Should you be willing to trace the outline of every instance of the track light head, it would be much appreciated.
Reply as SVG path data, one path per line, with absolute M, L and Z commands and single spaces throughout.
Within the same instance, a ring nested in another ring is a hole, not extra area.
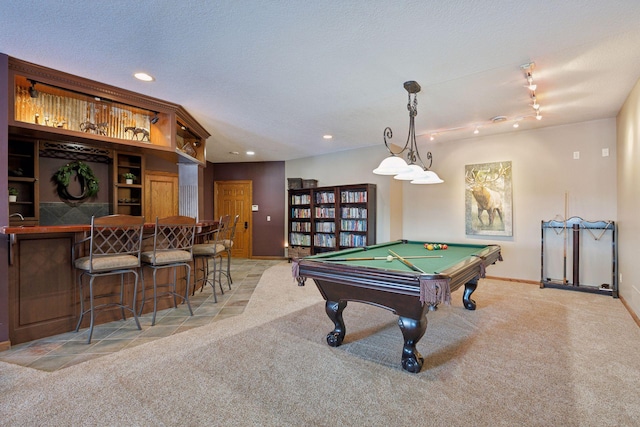
M 31 84 L 30 88 L 28 90 L 29 94 L 31 98 L 37 98 L 38 96 L 38 92 L 35 88 L 35 85 L 37 82 L 33 80 L 29 80 L 29 81 Z

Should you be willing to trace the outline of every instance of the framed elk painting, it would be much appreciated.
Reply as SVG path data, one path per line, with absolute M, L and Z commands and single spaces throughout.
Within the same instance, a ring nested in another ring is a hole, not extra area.
M 465 165 L 465 226 L 467 235 L 513 236 L 512 215 L 512 166 L 510 161 L 506 162 L 501 162 Z

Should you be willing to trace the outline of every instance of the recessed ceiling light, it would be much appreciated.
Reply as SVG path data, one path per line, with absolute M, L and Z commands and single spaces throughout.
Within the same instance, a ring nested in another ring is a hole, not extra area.
M 229 153 L 229 154 L 233 155 L 237 155 L 241 154 L 237 151 L 232 151 L 230 152 Z
M 253 151 L 247 151 L 246 154 L 250 156 L 256 155 L 255 154 L 255 152 Z
M 134 77 L 142 81 L 149 82 L 153 81 L 156 79 L 154 77 L 146 73 L 142 72 L 139 72 L 134 74 Z
M 333 137 L 332 135 L 326 134 L 327 135 L 323 135 L 323 139 L 328 140 L 332 139 Z

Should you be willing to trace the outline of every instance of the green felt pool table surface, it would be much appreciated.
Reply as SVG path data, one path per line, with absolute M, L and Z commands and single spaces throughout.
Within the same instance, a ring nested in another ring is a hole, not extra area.
M 459 244 L 451 243 L 446 250 L 428 250 L 423 246 L 428 242 L 414 241 L 398 241 L 374 245 L 364 248 L 349 249 L 311 256 L 305 259 L 333 262 L 347 265 L 390 270 L 404 272 L 409 272 L 413 270 L 396 257 L 390 262 L 386 259 L 392 251 L 428 274 L 438 274 L 444 272 L 472 256 L 480 256 L 487 250 L 487 245 Z M 410 258 L 417 256 L 427 256 L 431 258 Z M 382 259 L 359 259 L 357 258 L 384 258 Z

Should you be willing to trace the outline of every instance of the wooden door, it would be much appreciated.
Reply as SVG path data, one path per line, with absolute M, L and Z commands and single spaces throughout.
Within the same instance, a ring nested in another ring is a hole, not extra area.
M 178 215 L 179 209 L 179 182 L 178 175 L 164 172 L 146 171 L 144 180 L 145 182 L 144 210 L 145 216 L 145 222 L 155 222 L 157 216 L 160 218 Z
M 218 181 L 214 183 L 215 202 L 214 209 L 214 214 L 215 218 L 219 218 L 223 215 L 229 215 L 233 219 L 236 215 L 240 216 L 237 224 L 232 253 L 232 257 L 249 258 L 251 255 L 251 238 L 252 234 L 251 213 L 252 189 L 252 181 L 240 180 L 242 181 Z

